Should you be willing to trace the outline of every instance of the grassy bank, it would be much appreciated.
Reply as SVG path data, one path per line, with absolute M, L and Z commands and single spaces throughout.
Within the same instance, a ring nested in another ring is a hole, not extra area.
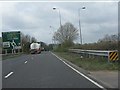
M 2 60 L 6 60 L 12 58 L 18 57 L 22 55 L 22 53 L 18 54 L 14 54 L 2 55 Z
M 81 55 L 72 53 L 66 52 L 54 52 L 55 54 L 65 59 L 66 59 L 71 62 L 82 68 L 86 70 L 94 71 L 101 70 L 118 70 L 118 63 L 117 62 L 115 63 L 108 63 L 107 59 L 103 58 L 88 58 L 86 57 L 80 58 L 80 56 Z

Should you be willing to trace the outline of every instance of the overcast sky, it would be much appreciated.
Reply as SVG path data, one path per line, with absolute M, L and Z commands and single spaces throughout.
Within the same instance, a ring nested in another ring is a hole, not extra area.
M 79 29 L 78 20 L 78 9 L 83 7 L 84 5 L 86 8 L 87 9 L 83 10 L 81 8 L 80 13 L 81 27 L 82 31 L 83 43 L 90 43 L 95 42 L 99 39 L 104 37 L 104 35 L 108 34 L 110 35 L 119 33 L 118 32 L 118 3 L 116 2 L 0 2 L 0 18 L 2 18 L 0 22 L 0 32 L 13 31 L 17 31 L 19 30 L 24 33 L 35 37 L 38 41 L 42 41 L 49 44 L 50 43 L 52 42 L 52 36 L 59 26 L 60 23 L 59 22 L 58 10 L 54 10 L 51 8 L 55 7 L 59 8 L 61 13 L 61 16 L 62 24 L 65 24 L 66 22 L 70 22 L 78 29 Z M 79 42 L 79 37 L 77 41 L 76 39 L 76 42 Z M 50 28 L 51 25 L 54 28 Z

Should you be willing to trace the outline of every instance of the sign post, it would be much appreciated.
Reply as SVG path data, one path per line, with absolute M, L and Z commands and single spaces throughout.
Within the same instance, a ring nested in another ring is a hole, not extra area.
M 6 49 L 10 51 L 10 49 L 12 53 L 15 53 L 17 48 L 17 50 L 21 49 L 21 35 L 20 31 L 15 31 L 13 32 L 2 32 L 2 37 L 3 45 L 3 49 Z

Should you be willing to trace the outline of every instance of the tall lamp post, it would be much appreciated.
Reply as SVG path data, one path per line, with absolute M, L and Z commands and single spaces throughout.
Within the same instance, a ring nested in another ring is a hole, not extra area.
M 60 28 L 62 31 L 62 28 L 61 17 L 60 9 L 55 7 L 53 7 L 53 10 L 59 10 L 59 14 L 60 24 Z M 62 32 L 62 34 L 63 34 L 63 33 Z
M 81 29 L 80 16 L 80 11 L 81 9 L 85 9 L 85 7 L 80 8 L 78 10 L 79 20 L 79 24 L 80 36 L 80 42 L 82 46 L 82 34 Z

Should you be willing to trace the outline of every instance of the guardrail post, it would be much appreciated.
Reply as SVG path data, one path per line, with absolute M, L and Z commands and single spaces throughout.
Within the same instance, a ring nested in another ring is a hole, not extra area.
M 89 55 L 88 53 L 89 57 L 90 59 L 91 57 L 90 53 Z
M 92 55 L 93 60 L 94 59 L 94 55 Z
M 110 63 L 109 52 L 108 53 L 108 63 Z
M 5 53 L 7 56 L 7 49 L 5 49 Z

